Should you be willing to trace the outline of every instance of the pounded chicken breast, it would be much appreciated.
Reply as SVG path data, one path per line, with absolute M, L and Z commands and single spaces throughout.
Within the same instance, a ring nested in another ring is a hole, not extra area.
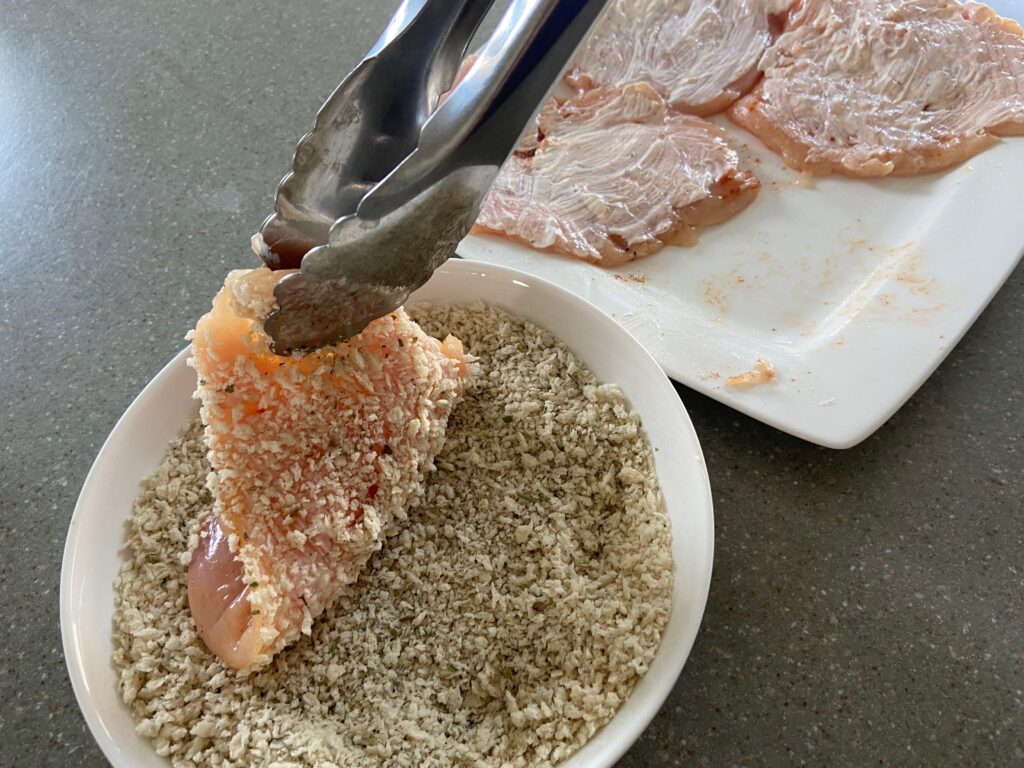
M 738 157 L 718 127 L 697 117 L 675 113 L 648 84 L 634 84 L 623 88 L 594 90 L 560 104 L 550 103 L 541 111 L 536 145 L 527 136 L 507 161 L 484 204 L 474 231 L 500 234 L 536 247 L 576 257 L 604 266 L 616 266 L 658 250 L 666 244 L 684 238 L 692 242 L 695 229 L 727 219 L 750 203 L 761 184 L 751 172 L 739 169 Z
M 468 374 L 460 341 L 449 336 L 443 343 L 429 337 L 401 309 L 376 320 L 353 339 L 286 358 L 272 353 L 262 320 L 274 306 L 273 288 L 284 273 L 262 269 L 233 271 L 192 334 L 192 363 L 199 377 L 198 391 L 212 471 L 213 512 L 193 553 L 188 575 L 188 600 L 199 633 L 209 649 L 225 663 L 240 669 L 263 666 L 283 647 L 309 631 L 313 620 L 349 586 L 406 508 L 422 491 L 425 474 L 443 443 L 447 419 Z
M 784 32 L 762 59 L 764 78 L 755 89 L 731 108 L 728 116 L 755 134 L 794 167 L 825 175 L 831 171 L 862 177 L 919 174 L 943 169 L 962 161 L 993 143 L 996 136 L 1024 133 L 1024 34 L 1017 23 L 1001 18 L 984 5 L 943 0 L 805 0 Z
M 758 60 L 773 38 L 774 17 L 785 12 L 793 0 L 613 0 L 585 42 L 565 78 L 571 86 L 583 90 L 599 86 L 621 86 L 636 82 L 648 82 L 678 110 L 704 116 L 721 111 L 754 85 L 758 74 Z

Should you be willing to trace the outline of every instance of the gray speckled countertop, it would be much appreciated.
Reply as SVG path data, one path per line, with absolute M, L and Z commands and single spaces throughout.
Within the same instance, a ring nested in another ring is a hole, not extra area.
M 390 0 L 164 2 L 6 0 L 0 4 L 0 198 L 9 244 L 0 259 L 0 323 L 5 341 L 0 378 L 5 429 L 0 467 L 0 766 L 103 765 L 103 759 L 79 715 L 64 668 L 58 620 L 59 571 L 65 533 L 79 488 L 104 437 L 138 390 L 178 349 L 230 266 L 248 264 L 247 237 L 269 210 L 272 192 L 319 103 L 376 36 L 390 10 Z M 625 766 L 718 765 L 1024 764 L 1024 308 L 1024 272 L 1018 269 L 958 348 L 907 405 L 871 439 L 846 453 L 820 449 L 772 430 L 690 391 L 680 391 L 704 445 L 716 503 L 716 562 L 708 608 L 693 654 L 664 709 L 621 764 Z

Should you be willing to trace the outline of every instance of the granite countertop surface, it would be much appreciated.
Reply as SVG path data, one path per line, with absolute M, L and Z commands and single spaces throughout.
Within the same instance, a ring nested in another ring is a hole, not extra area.
M 103 2 L 8 0 L 0 5 L 0 192 L 9 248 L 0 259 L 0 324 L 5 342 L 0 375 L 5 431 L 0 457 L 0 766 L 99 766 L 105 763 L 79 712 L 65 671 L 58 616 L 59 573 L 65 535 L 78 491 L 102 441 L 133 397 L 175 352 L 230 267 L 252 264 L 247 238 L 270 209 L 273 191 L 317 106 L 374 39 L 392 9 L 390 0 Z M 803 443 L 685 389 L 679 389 L 704 446 L 715 497 L 716 561 L 707 612 L 691 658 L 662 711 L 619 765 L 1024 765 L 1024 271 L 1018 269 L 942 367 L 888 423 L 862 445 L 840 453 Z

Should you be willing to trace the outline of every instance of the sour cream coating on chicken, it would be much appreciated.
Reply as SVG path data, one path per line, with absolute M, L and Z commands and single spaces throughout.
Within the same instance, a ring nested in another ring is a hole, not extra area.
M 761 60 L 764 77 L 757 87 L 729 110 L 731 119 L 754 133 L 794 167 L 822 175 L 833 171 L 852 176 L 908 175 L 940 170 L 964 160 L 998 140 L 994 137 L 1024 133 L 1024 37 L 1019 26 L 982 5 L 945 0 L 808 0 L 795 12 L 786 30 Z
M 683 238 L 691 241 L 695 229 L 727 219 L 750 202 L 760 185 L 751 172 L 740 170 L 738 158 L 720 128 L 698 117 L 676 113 L 648 84 L 636 84 L 616 89 L 596 89 L 557 105 L 551 101 L 540 113 L 537 142 L 525 139 L 505 164 L 483 206 L 475 231 L 501 234 L 512 239 L 605 266 L 620 265 Z
M 774 17 L 786 11 L 793 0 L 613 0 L 583 44 L 566 76 L 567 83 L 582 91 L 597 86 L 621 86 L 636 82 L 651 84 L 676 110 L 703 116 L 720 112 L 754 85 L 758 74 L 758 61 L 773 39 Z

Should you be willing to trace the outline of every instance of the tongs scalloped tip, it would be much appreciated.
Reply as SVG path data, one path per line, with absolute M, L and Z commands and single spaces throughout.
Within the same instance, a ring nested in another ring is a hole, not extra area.
M 476 61 L 440 106 L 439 95 L 451 86 L 464 55 L 492 0 L 404 0 L 377 43 L 320 109 L 312 131 L 299 141 L 291 170 L 278 187 L 275 210 L 251 240 L 252 249 L 270 269 L 301 268 L 301 273 L 286 276 L 274 288 L 278 306 L 264 325 L 278 354 L 339 341 L 361 331 L 369 322 L 397 308 L 450 256 L 468 231 L 502 163 L 560 75 L 607 0 L 513 0 Z

